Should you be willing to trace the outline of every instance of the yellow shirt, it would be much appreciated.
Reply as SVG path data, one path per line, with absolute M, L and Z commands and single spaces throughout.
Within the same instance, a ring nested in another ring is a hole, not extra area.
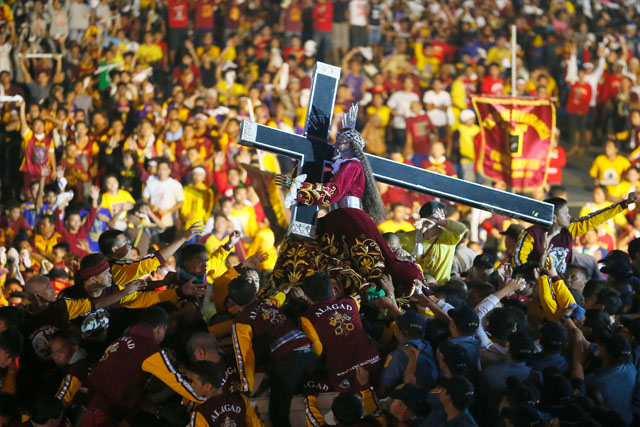
M 485 61 L 488 64 L 495 63 L 502 69 L 504 68 L 502 63 L 503 59 L 509 56 L 510 52 L 508 48 L 500 48 L 496 46 L 490 48 L 487 54 L 487 57 Z
M 466 89 L 462 80 L 456 79 L 451 83 L 450 96 L 451 94 L 452 107 L 457 120 L 461 110 L 467 108 L 467 96 Z
M 33 236 L 34 241 L 34 245 L 37 250 L 41 252 L 51 254 L 53 251 L 53 247 L 59 243 L 63 239 L 61 234 L 54 232 L 52 236 L 47 239 L 43 235 L 38 233 Z
M 613 190 L 609 192 L 611 196 L 619 198 L 625 198 L 630 192 L 635 191 L 640 188 L 640 183 L 637 183 L 634 185 L 627 181 L 623 181 L 613 189 Z M 634 209 L 629 209 L 632 210 Z
M 220 241 L 214 234 L 211 234 L 207 239 L 205 243 L 205 245 L 208 256 L 210 256 L 219 248 L 224 244 L 228 242 L 228 236 L 223 237 Z
M 398 224 L 392 220 L 386 220 L 378 225 L 378 228 L 381 234 L 388 233 L 394 233 L 400 231 L 408 232 L 416 230 L 415 228 L 411 223 L 407 221 L 403 221 L 399 224 Z
M 180 211 L 180 214 L 185 223 L 185 227 L 189 227 L 194 223 L 198 221 L 205 223 L 209 217 L 213 208 L 214 200 L 214 196 L 213 192 L 210 188 L 203 184 L 197 187 L 193 184 L 190 184 L 184 187 L 184 195 L 185 199 Z
M 256 234 L 258 230 L 258 226 L 256 214 L 254 208 L 250 206 L 244 206 L 240 209 L 234 208 L 229 217 L 235 218 L 240 224 L 243 230 L 246 235 L 253 238 Z
M 606 185 L 609 192 L 614 191 L 616 187 L 620 182 L 623 174 L 631 165 L 628 159 L 618 154 L 615 159 L 611 160 L 605 155 L 599 155 L 596 158 L 590 170 L 590 176 L 593 178 L 598 180 L 601 185 Z
M 447 220 L 447 225 L 435 240 L 423 240 L 421 249 L 416 259 L 424 272 L 433 276 L 436 280 L 438 284 L 443 284 L 450 279 L 452 263 L 457 245 L 464 235 L 467 230 L 466 226 L 459 222 L 451 220 Z M 403 249 L 413 254 L 416 246 L 416 239 L 418 231 L 414 230 L 400 235 L 400 239 Z
M 368 115 L 377 115 L 380 120 L 379 126 L 383 127 L 387 126 L 390 120 L 391 114 L 391 108 L 385 105 L 381 106 L 380 108 L 376 108 L 376 107 L 372 105 L 368 107 L 366 111 Z
M 219 102 L 225 102 L 227 99 L 227 93 L 230 92 L 233 96 L 237 97 L 242 95 L 246 95 L 246 92 L 244 86 L 238 83 L 233 83 L 230 89 L 224 80 L 220 80 L 216 85 L 217 90 L 218 88 L 219 96 Z
M 196 49 L 196 53 L 198 57 L 202 57 L 205 53 L 213 59 L 217 59 L 220 55 L 221 52 L 219 47 L 214 45 L 213 45 L 206 51 L 205 51 L 203 46 L 199 47 Z
M 476 124 L 469 126 L 460 123 L 454 126 L 454 130 L 457 130 L 459 134 L 459 149 L 461 158 L 460 163 L 475 163 L 475 144 L 474 142 L 476 137 L 480 132 L 480 127 Z
M 258 231 L 247 252 L 247 258 L 259 252 L 265 252 L 268 254 L 268 258 L 260 264 L 260 269 L 265 270 L 273 270 L 277 257 L 277 252 L 275 246 L 275 236 L 273 232 L 270 228 L 260 228 Z
M 138 55 L 138 59 L 141 64 L 147 65 L 154 62 L 161 60 L 163 57 L 163 52 L 161 48 L 157 45 L 153 44 L 143 44 L 139 46 Z
M 439 59 L 435 57 L 428 57 L 424 54 L 423 49 L 423 43 L 414 43 L 414 52 L 416 59 L 416 68 L 421 71 L 424 70 L 427 65 L 431 65 L 431 70 L 433 75 L 437 75 L 439 71 L 439 67 L 440 63 Z
M 135 200 L 128 191 L 120 189 L 116 195 L 114 196 L 107 192 L 102 195 L 102 200 L 101 207 L 105 208 L 109 210 L 112 216 L 122 211 L 125 203 L 130 203 L 135 204 Z

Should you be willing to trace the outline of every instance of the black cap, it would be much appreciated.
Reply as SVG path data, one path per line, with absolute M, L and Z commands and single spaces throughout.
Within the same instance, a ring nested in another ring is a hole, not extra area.
M 600 269 L 601 272 L 607 274 L 611 276 L 618 281 L 629 281 L 633 276 L 633 269 L 631 265 L 627 262 L 623 262 L 616 260 L 608 263 Z
M 565 328 L 558 322 L 546 322 L 541 329 L 541 334 L 540 341 L 543 347 L 549 346 L 562 348 L 567 342 L 567 333 Z
M 573 389 L 569 379 L 560 374 L 556 373 L 556 374 L 545 376 L 543 384 L 543 390 L 545 398 L 547 401 L 556 403 L 571 399 L 573 396 Z
M 535 350 L 535 345 L 533 340 L 530 335 L 525 332 L 519 331 L 509 335 L 508 339 L 509 343 L 509 352 L 512 358 L 516 360 L 528 360 Z
M 461 332 L 466 333 L 473 333 L 479 326 L 479 319 L 477 315 L 469 306 L 464 305 L 457 309 L 453 309 L 449 310 L 448 315 L 453 321 L 457 328 L 461 330 Z
M 625 338 L 621 335 L 617 334 L 612 335 L 603 337 L 602 344 L 606 350 L 609 355 L 615 359 L 618 359 L 624 357 L 629 357 L 631 354 L 631 347 Z
M 444 211 L 446 206 L 442 203 L 434 200 L 425 203 L 419 210 L 419 214 L 421 218 L 428 218 L 434 215 L 435 212 L 440 209 Z
M 489 255 L 485 254 L 480 254 L 482 255 L 477 255 L 474 259 L 473 263 L 473 267 L 483 268 L 488 269 L 488 268 L 492 268 L 494 265 L 493 261 Z
M 628 253 L 630 257 L 637 253 L 638 252 L 640 252 L 640 238 L 634 238 L 628 245 Z
M 507 228 L 508 229 L 499 233 L 503 235 L 510 237 L 515 240 L 518 240 L 519 236 L 524 229 L 524 227 L 518 224 L 512 224 Z
M 540 414 L 535 408 L 524 405 L 518 405 L 514 407 L 507 406 L 503 408 L 500 415 L 511 422 L 516 427 L 531 427 L 542 426 L 543 424 Z
M 414 411 L 418 409 L 421 405 L 422 393 L 419 388 L 412 384 L 400 384 L 388 394 L 390 398 L 402 401 L 409 409 Z
M 445 341 L 438 346 L 438 351 L 442 354 L 443 362 L 453 374 L 461 374 L 470 366 L 469 357 L 463 347 L 454 343 L 449 341 Z
M 456 376 L 449 378 L 445 377 L 441 377 L 439 381 L 440 386 L 446 390 L 450 397 L 455 407 L 461 410 L 468 408 L 473 403 L 474 391 L 472 383 L 463 376 Z
M 413 337 L 423 337 L 426 329 L 426 318 L 417 313 L 413 311 L 408 311 L 396 319 L 396 323 L 399 329 L 406 335 Z
M 600 263 L 609 263 L 617 261 L 624 263 L 630 264 L 630 259 L 629 255 L 625 252 L 620 250 L 613 250 L 608 252 L 604 259 L 597 261 Z

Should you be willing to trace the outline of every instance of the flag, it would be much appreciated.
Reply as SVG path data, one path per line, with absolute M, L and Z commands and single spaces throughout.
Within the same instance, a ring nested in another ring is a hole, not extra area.
M 275 184 L 274 180 L 275 174 L 271 172 L 262 170 L 254 166 L 247 164 L 240 165 L 245 169 L 252 185 L 258 196 L 266 217 L 270 221 L 270 226 L 275 236 L 275 241 L 278 245 L 285 236 L 289 227 L 288 212 L 285 210 L 283 198 L 279 187 Z
M 556 125 L 555 106 L 549 99 L 519 98 L 492 96 L 479 96 L 471 98 L 481 127 L 481 131 L 476 156 L 476 169 L 480 174 L 489 179 L 505 183 L 515 191 L 531 191 L 546 184 L 548 166 L 554 141 L 554 132 Z

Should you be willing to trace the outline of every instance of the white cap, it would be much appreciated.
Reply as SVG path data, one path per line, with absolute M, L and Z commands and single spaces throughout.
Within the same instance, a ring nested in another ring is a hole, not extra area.
M 589 68 L 593 69 L 594 68 L 594 64 L 591 62 L 586 62 L 584 63 L 583 63 L 582 67 L 585 69 Z
M 464 123 L 465 122 L 470 119 L 475 119 L 476 117 L 475 113 L 471 110 L 469 109 L 465 109 L 461 111 L 460 116 L 460 122 Z
M 311 40 L 307 40 L 304 44 L 304 52 L 306 56 L 314 56 L 317 52 L 317 44 L 315 41 Z
M 222 66 L 222 70 L 223 72 L 228 70 L 229 69 L 236 69 L 237 67 L 237 65 L 233 62 L 229 60 L 228 60 L 224 62 Z
M 196 120 L 200 120 L 199 119 L 207 121 L 208 119 L 208 118 L 205 114 L 201 113 L 199 113 L 194 116 L 195 121 Z
M 204 168 L 200 167 L 197 167 L 192 170 L 192 174 L 201 174 L 205 176 L 206 176 L 206 172 Z

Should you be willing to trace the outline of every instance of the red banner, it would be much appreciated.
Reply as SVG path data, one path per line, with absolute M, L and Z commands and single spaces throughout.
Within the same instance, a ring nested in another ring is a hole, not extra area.
M 514 190 L 530 191 L 545 185 L 556 123 L 555 106 L 551 101 L 543 99 L 533 99 L 492 96 L 479 96 L 472 99 L 473 104 L 481 126 L 480 142 L 477 148 L 476 163 L 477 171 L 488 179 L 503 182 Z

